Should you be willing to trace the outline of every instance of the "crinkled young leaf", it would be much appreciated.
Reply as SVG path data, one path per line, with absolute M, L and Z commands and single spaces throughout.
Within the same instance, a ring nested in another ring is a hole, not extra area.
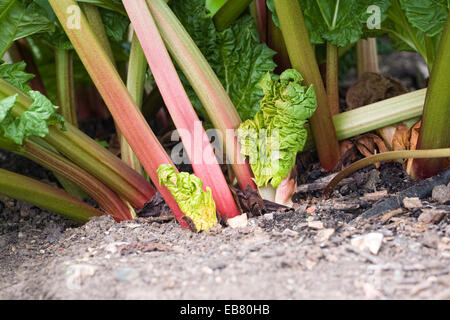
M 32 136 L 45 137 L 49 131 L 48 126 L 60 125 L 64 131 L 64 118 L 56 113 L 58 107 L 54 106 L 46 97 L 39 92 L 35 91 L 29 91 L 28 93 L 33 102 L 29 109 L 23 113 L 20 117 L 15 117 L 10 113 L 17 99 L 17 95 L 6 98 L 0 101 L 0 135 L 4 138 L 18 144 L 22 145 L 25 138 Z
M 34 74 L 25 73 L 26 63 L 22 61 L 21 62 L 10 64 L 4 64 L 0 65 L 0 78 L 8 82 L 17 88 L 24 92 L 27 92 L 31 90 L 28 84 L 29 81 L 34 78 Z
M 238 136 L 242 146 L 242 154 L 248 157 L 258 186 L 266 186 L 269 182 L 275 189 L 294 167 L 297 153 L 303 149 L 308 135 L 304 125 L 316 110 L 317 104 L 315 92 L 313 86 L 307 87 L 302 85 L 303 79 L 300 73 L 293 69 L 287 69 L 278 79 L 268 73 L 261 81 L 260 85 L 264 93 L 264 97 L 261 101 L 261 110 L 255 115 L 254 119 L 243 122 L 238 130 Z
M 0 0 L 0 59 L 9 47 L 15 40 L 29 36 L 38 33 L 43 32 L 52 31 L 54 27 L 53 23 L 43 16 L 33 10 L 26 1 L 12 0 Z
M 172 0 L 170 4 L 172 9 L 197 45 L 215 72 L 230 97 L 242 120 L 252 118 L 259 109 L 259 101 L 263 95 L 257 83 L 266 72 L 272 72 L 276 66 L 273 60 L 274 52 L 265 45 L 259 43 L 256 27 L 251 17 L 246 15 L 237 20 L 231 27 L 221 32 L 217 32 L 213 21 L 209 16 L 204 4 L 204 0 L 194 0 L 190 1 Z M 208 118 L 203 106 L 185 77 L 181 75 L 182 80 L 191 101 L 197 112 Z
M 200 178 L 186 172 L 177 173 L 174 168 L 174 167 L 168 164 L 161 164 L 157 170 L 160 184 L 166 187 L 171 193 L 177 202 L 182 212 L 186 215 L 191 218 L 195 225 L 197 231 L 207 230 L 217 224 L 216 207 L 212 195 L 211 189 L 208 186 L 204 192 L 203 188 L 203 184 Z

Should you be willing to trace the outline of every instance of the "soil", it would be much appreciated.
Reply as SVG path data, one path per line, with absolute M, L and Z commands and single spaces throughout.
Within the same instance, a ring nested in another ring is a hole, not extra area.
M 28 204 L 0 196 L 0 299 L 450 299 L 450 210 L 445 198 L 445 187 L 440 185 L 443 195 L 405 201 L 399 209 L 368 219 L 356 219 L 364 212 L 385 197 L 396 194 L 414 184 L 405 173 L 401 165 L 394 162 L 383 164 L 378 168 L 368 167 L 355 173 L 335 190 L 330 199 L 323 199 L 317 182 L 326 175 L 317 165 L 299 161 L 299 184 L 309 184 L 310 188 L 297 188 L 294 209 L 280 209 L 249 218 L 247 226 L 236 229 L 220 226 L 199 234 L 180 228 L 171 215 L 143 217 L 128 222 L 116 223 L 108 216 L 94 218 L 82 226 Z M 0 152 L 0 166 L 51 183 L 56 183 L 51 173 L 28 161 L 8 153 Z

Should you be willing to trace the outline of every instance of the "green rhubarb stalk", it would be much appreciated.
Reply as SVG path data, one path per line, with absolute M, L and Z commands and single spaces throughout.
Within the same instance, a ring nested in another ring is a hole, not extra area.
M 450 73 L 448 70 L 448 66 L 450 59 L 450 16 L 449 14 L 440 42 L 438 51 L 430 77 L 429 85 L 423 111 L 422 122 L 417 148 L 420 149 L 432 149 L 445 148 L 450 146 L 450 92 L 449 88 L 450 80 Z M 445 159 L 426 159 L 414 161 L 413 169 L 414 175 L 419 178 L 424 178 L 432 176 L 444 169 Z
M 340 157 L 340 149 L 327 100 L 327 96 L 317 63 L 313 49 L 300 5 L 298 1 L 284 0 L 276 0 L 274 1 L 280 24 L 281 29 L 286 44 L 291 63 L 294 69 L 298 70 L 306 80 L 306 85 L 312 84 L 316 92 L 318 108 L 310 121 L 311 123 L 312 131 L 320 162 L 323 168 L 330 170 L 334 169 Z
M 386 152 L 375 155 L 359 160 L 343 170 L 337 175 L 333 179 L 327 186 L 324 191 L 324 196 L 329 196 L 334 188 L 338 185 L 341 180 L 358 170 L 367 166 L 374 163 L 385 161 L 404 159 L 442 158 L 450 157 L 450 148 L 442 148 L 444 149 L 420 150 L 410 150 L 394 151 Z
M 62 215 L 73 220 L 84 223 L 88 221 L 90 217 L 102 215 L 102 213 L 61 190 L 18 174 L 10 172 L 0 168 L 0 194 L 22 201 L 28 202 L 39 207 Z
M 357 43 L 356 49 L 357 51 L 357 65 L 358 77 L 365 73 L 370 72 L 375 73 L 379 73 L 379 68 L 377 48 L 376 38 L 370 38 L 366 39 L 360 39 Z
M 145 55 L 135 33 L 133 34 L 128 68 L 127 83 L 127 88 L 137 107 L 141 110 L 142 108 L 145 81 L 147 66 L 148 66 Z M 125 138 L 121 134 L 121 157 L 123 161 L 140 174 L 143 174 L 142 166 Z
M 128 220 L 131 218 L 129 214 L 128 208 L 122 200 L 112 191 L 102 183 L 85 171 L 75 165 L 69 160 L 41 146 L 35 142 L 27 140 L 23 145 L 14 144 L 0 137 L 0 148 L 6 150 L 10 151 L 27 158 L 58 174 L 79 186 L 94 198 L 105 212 L 114 217 L 117 221 Z
M 130 202 L 135 208 L 142 208 L 154 195 L 155 191 L 151 185 L 140 175 L 103 147 L 75 127 L 68 123 L 65 124 L 67 131 L 62 131 L 57 128 L 49 127 L 49 134 L 45 137 L 45 141 L 76 164 L 90 173 L 126 200 Z M 17 117 L 27 110 L 32 105 L 32 100 L 26 95 L 10 84 L 0 78 L 0 98 L 5 98 L 17 94 L 17 102 L 12 110 L 12 114 Z M 37 138 L 32 138 L 32 140 L 39 142 Z
M 82 3 L 81 5 L 91 28 L 94 32 L 103 48 L 113 64 L 115 65 L 115 61 L 113 53 L 103 22 L 101 15 L 97 6 L 86 3 Z
M 333 118 L 334 123 L 338 140 L 344 140 L 362 134 L 381 128 L 407 120 L 419 117 L 422 113 L 427 89 L 422 89 L 378 102 L 336 115 Z M 304 150 L 311 150 L 314 146 L 314 142 L 310 137 L 308 132 L 308 138 Z
M 138 109 L 114 66 L 104 50 L 83 14 L 80 15 L 80 29 L 69 28 L 65 22 L 68 18 L 67 8 L 71 6 L 78 6 L 74 0 L 48 0 L 90 76 L 96 86 L 122 133 L 125 137 L 153 182 L 157 187 L 168 205 L 183 227 L 189 227 L 182 219 L 183 214 L 167 188 L 160 186 L 157 171 L 159 165 L 165 163 L 171 164 L 171 160 L 161 145 Z
M 73 65 L 72 52 L 69 50 L 56 48 L 55 51 L 57 92 L 60 109 L 60 111 L 65 120 L 78 128 L 77 117 L 77 112 L 75 98 L 75 91 L 73 73 Z
M 193 107 L 178 75 L 152 16 L 145 2 L 130 0 L 122 0 L 123 3 L 138 37 L 157 85 L 159 89 L 180 136 L 195 173 L 203 182 L 205 186 L 211 188 L 215 203 L 220 214 L 229 218 L 239 215 L 239 211 L 220 167 L 218 163 L 208 137 Z
M 228 0 L 219 10 L 214 16 L 213 20 L 215 24 L 218 31 L 222 31 L 229 27 L 247 8 L 253 0 Z
M 152 0 L 147 3 L 170 53 L 175 60 L 194 89 L 206 110 L 215 128 L 221 132 L 226 154 L 236 176 L 238 183 L 243 190 L 249 185 L 253 188 L 255 188 L 250 168 L 245 162 L 241 155 L 239 143 L 236 136 L 229 134 L 230 129 L 235 130 L 239 127 L 241 120 L 237 111 L 219 80 L 209 64 L 194 42 L 175 15 L 163 0 Z
M 327 41 L 327 52 L 326 75 L 326 88 L 328 103 L 329 108 L 332 115 L 339 114 L 339 96 L 338 75 L 338 71 L 339 51 L 337 46 L 333 45 Z
M 275 70 L 275 74 L 280 74 L 287 69 L 291 68 L 291 64 L 284 39 L 280 28 L 275 25 L 271 16 L 271 13 L 269 12 L 268 22 L 269 26 L 268 31 L 268 46 L 277 53 L 274 57 L 274 61 L 277 66 Z

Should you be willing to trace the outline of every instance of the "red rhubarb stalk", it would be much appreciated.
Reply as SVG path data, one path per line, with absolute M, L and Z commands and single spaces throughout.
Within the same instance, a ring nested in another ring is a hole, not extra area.
M 183 214 L 167 188 L 159 185 L 157 170 L 160 164 L 172 164 L 171 160 L 161 145 L 138 109 L 114 66 L 91 29 L 84 15 L 80 14 L 80 29 L 70 28 L 66 22 L 68 18 L 67 8 L 71 6 L 78 6 L 74 0 L 49 0 L 49 2 L 93 81 L 125 138 L 130 145 L 153 182 L 157 187 L 168 205 L 183 227 L 188 227 L 182 218 Z
M 210 187 L 219 213 L 230 218 L 239 215 L 239 212 L 221 169 L 218 163 L 207 135 L 184 89 L 151 14 L 145 2 L 130 0 L 122 0 L 146 57 L 156 82 L 170 114 L 177 128 L 185 148 L 190 159 L 195 173 L 203 182 L 205 187 Z
M 249 166 L 242 157 L 240 151 L 240 146 L 237 137 L 232 133 L 241 125 L 241 120 L 237 111 L 227 93 L 209 64 L 193 40 L 172 11 L 163 0 L 152 0 L 147 2 L 148 6 L 168 49 L 180 67 L 195 91 L 207 112 L 214 126 L 222 134 L 223 143 L 227 158 L 233 169 L 234 173 L 241 188 L 243 191 L 249 185 L 256 190 L 256 186 L 252 179 L 252 174 Z

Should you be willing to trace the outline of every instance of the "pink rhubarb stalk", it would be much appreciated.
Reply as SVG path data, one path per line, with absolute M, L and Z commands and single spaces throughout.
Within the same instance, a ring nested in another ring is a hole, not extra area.
M 210 187 L 219 213 L 230 218 L 240 214 L 214 153 L 208 137 L 185 91 L 151 14 L 145 2 L 132 0 L 122 0 L 123 3 L 132 23 L 133 27 L 140 42 L 156 82 L 170 114 L 177 128 L 185 148 L 190 159 L 195 173 L 203 182 L 206 187 Z

